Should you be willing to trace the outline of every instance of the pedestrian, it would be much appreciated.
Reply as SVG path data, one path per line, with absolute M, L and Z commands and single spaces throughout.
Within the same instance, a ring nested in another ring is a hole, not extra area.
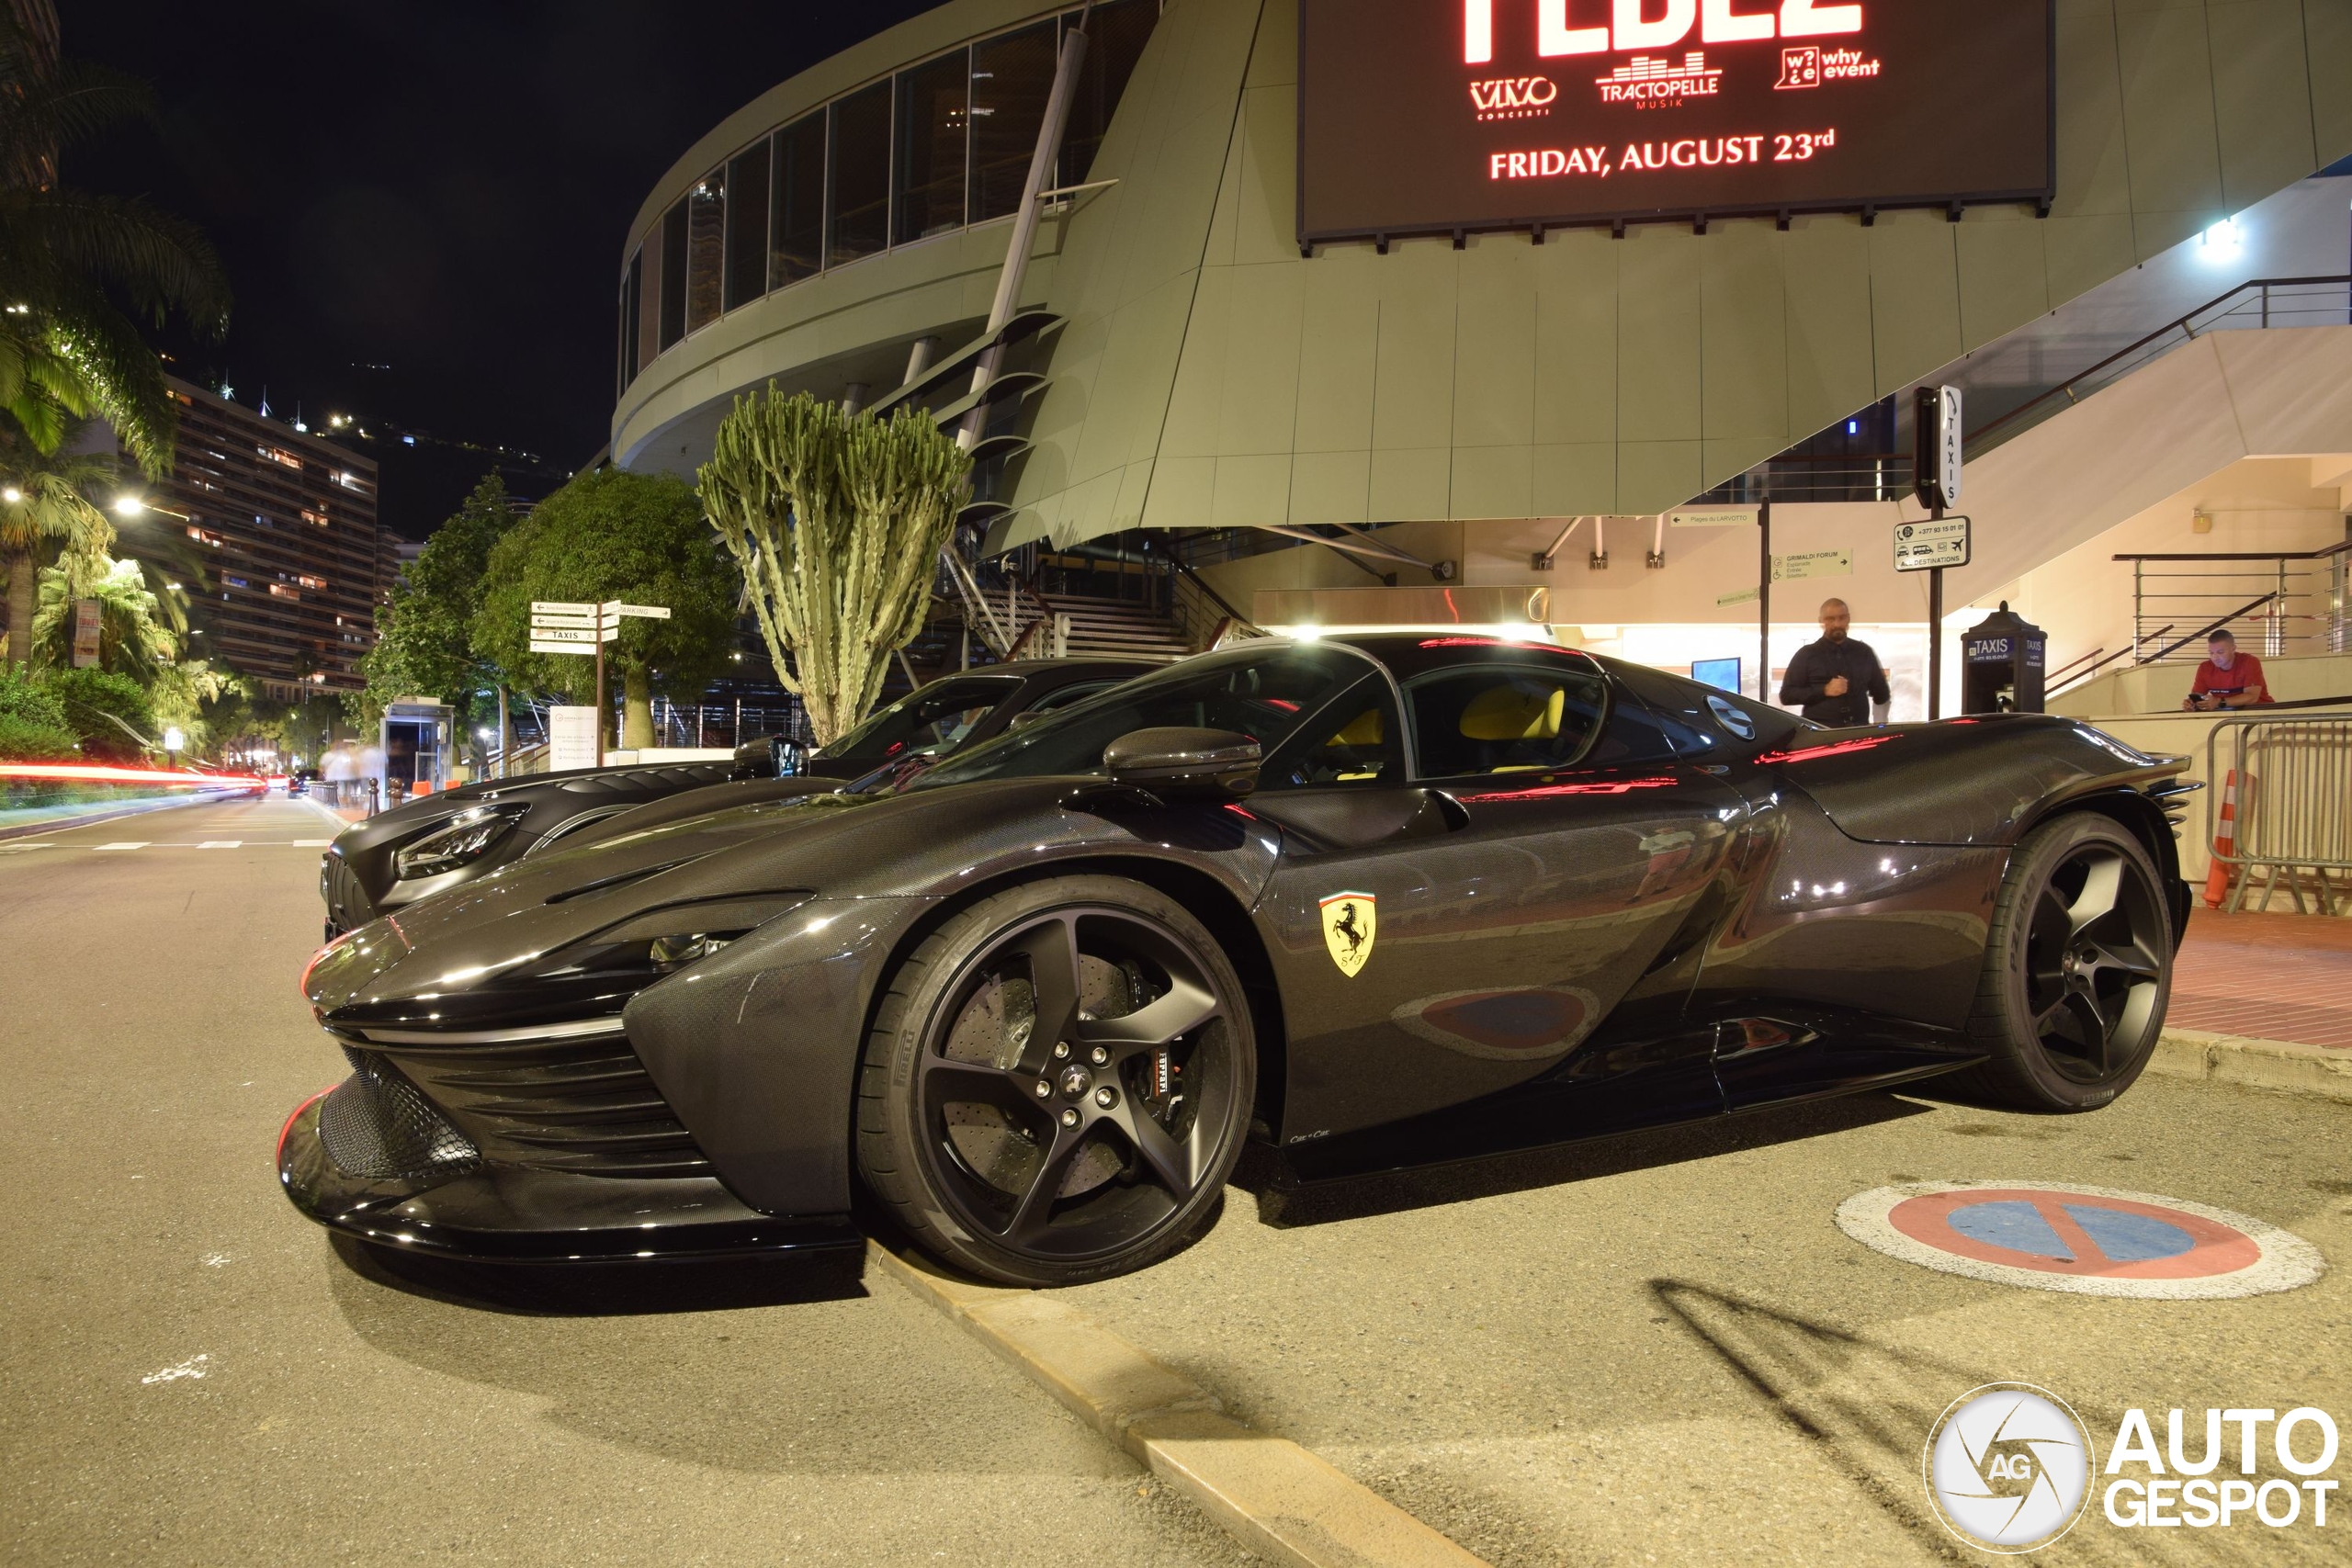
M 2209 639 L 2209 656 L 2198 668 L 2183 708 L 2193 711 L 2211 711 L 2272 705 L 2259 658 L 2238 650 L 2232 632 L 2222 629 L 2213 632 Z
M 1799 706 L 1805 718 L 1833 728 L 1855 727 L 1886 722 L 1892 701 L 1884 669 L 1870 646 L 1849 637 L 1850 612 L 1844 601 L 1833 598 L 1823 604 L 1818 614 L 1823 637 L 1799 649 L 1788 666 L 1780 696 L 1781 705 Z

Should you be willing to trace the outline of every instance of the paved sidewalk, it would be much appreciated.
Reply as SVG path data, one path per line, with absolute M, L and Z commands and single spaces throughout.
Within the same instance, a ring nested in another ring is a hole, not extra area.
M 2268 913 L 2222 914 L 2199 908 L 2194 915 L 2177 965 L 2168 1026 L 2352 1051 L 2352 919 Z

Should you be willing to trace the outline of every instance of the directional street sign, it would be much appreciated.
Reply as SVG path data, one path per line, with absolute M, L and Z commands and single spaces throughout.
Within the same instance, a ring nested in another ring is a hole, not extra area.
M 544 628 L 534 625 L 530 635 L 535 642 L 582 645 L 591 648 L 599 641 L 607 642 L 614 640 L 617 634 L 617 626 L 607 626 L 600 632 L 593 628 Z
M 531 605 L 532 614 L 536 616 L 545 614 L 572 615 L 594 617 L 599 606 L 594 603 L 533 602 Z
M 605 617 L 628 617 L 666 620 L 672 617 L 672 611 L 665 607 L 631 605 L 616 601 L 606 603 L 601 607 Z
M 1972 558 L 1971 518 L 1963 515 L 1937 520 L 1896 525 L 1894 534 L 1894 565 L 1898 573 L 1968 566 Z
M 1775 581 L 1795 581 L 1813 578 L 1851 576 L 1851 552 L 1844 549 L 1829 549 L 1773 557 L 1773 578 Z
M 576 644 L 541 641 L 535 638 L 528 644 L 528 651 L 537 654 L 575 655 L 586 657 L 594 656 L 598 650 L 597 646 L 593 644 Z
M 531 616 L 532 626 L 557 626 L 592 627 L 598 624 L 599 617 L 592 614 L 572 615 L 551 612 L 537 612 Z

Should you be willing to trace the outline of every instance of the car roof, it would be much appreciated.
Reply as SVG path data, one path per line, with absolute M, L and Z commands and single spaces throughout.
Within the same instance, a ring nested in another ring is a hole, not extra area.
M 1436 669 L 1523 659 L 1536 661 L 1566 658 L 1592 670 L 1604 662 L 1585 652 L 1547 642 L 1510 638 L 1477 633 L 1418 632 L 1412 633 L 1367 632 L 1344 634 L 1323 639 L 1355 648 L 1380 660 L 1400 680 L 1408 680 Z

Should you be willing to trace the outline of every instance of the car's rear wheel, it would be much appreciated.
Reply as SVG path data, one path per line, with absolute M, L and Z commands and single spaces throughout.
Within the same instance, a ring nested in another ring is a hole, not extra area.
M 1994 912 L 1984 969 L 1968 1030 L 1991 1055 L 1966 1080 L 1993 1099 L 2023 1110 L 2065 1111 L 2095 1109 L 2109 1102 L 2142 1074 L 2156 1043 L 2167 1006 L 2175 944 L 2157 871 L 2144 847 L 2122 826 L 2101 814 L 2079 813 L 2061 817 L 2029 834 L 2015 852 Z
M 858 1112 L 858 1163 L 864 1180 L 919 1243 L 951 1263 L 990 1279 L 1031 1286 L 1082 1282 L 1144 1268 L 1182 1246 L 1208 1224 L 1246 1134 L 1255 1079 L 1254 1032 L 1238 974 L 1209 931 L 1177 903 L 1150 887 L 1118 877 L 1084 875 L 1020 886 L 962 910 L 922 942 L 893 974 L 865 1051 Z

